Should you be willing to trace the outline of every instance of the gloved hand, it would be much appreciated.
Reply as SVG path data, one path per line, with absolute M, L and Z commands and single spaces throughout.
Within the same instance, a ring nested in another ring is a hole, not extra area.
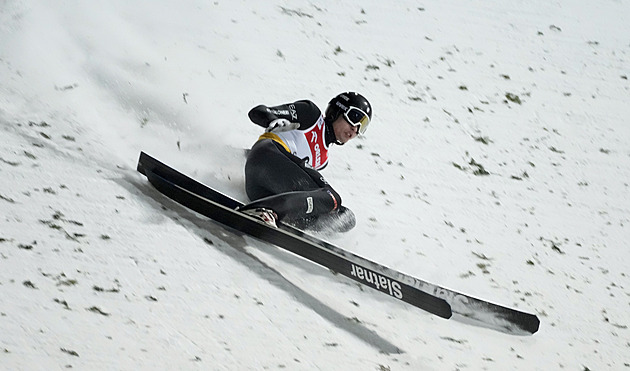
M 298 123 L 293 123 L 285 119 L 276 119 L 271 122 L 268 126 L 265 132 L 283 132 L 297 129 L 298 128 L 300 124 Z

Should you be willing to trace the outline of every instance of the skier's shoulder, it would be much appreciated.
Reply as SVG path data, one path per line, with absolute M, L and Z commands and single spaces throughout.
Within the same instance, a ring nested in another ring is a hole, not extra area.
M 305 99 L 303 100 L 299 100 L 293 103 L 297 114 L 301 122 L 310 122 L 314 123 L 321 117 L 322 113 L 318 106 L 310 100 Z
M 301 99 L 303 100 L 299 100 L 294 103 L 295 105 L 299 105 L 303 107 L 305 109 L 315 110 L 319 112 L 321 112 L 318 106 L 312 101 L 308 99 Z

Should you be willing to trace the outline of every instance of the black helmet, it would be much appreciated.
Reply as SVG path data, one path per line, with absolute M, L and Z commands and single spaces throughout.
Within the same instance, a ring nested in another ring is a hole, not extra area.
M 325 114 L 326 121 L 330 123 L 334 122 L 339 116 L 343 114 L 346 120 L 352 125 L 358 127 L 358 131 L 360 134 L 364 134 L 372 117 L 372 109 L 370 104 L 365 97 L 355 92 L 344 92 L 333 98 L 328 104 Z

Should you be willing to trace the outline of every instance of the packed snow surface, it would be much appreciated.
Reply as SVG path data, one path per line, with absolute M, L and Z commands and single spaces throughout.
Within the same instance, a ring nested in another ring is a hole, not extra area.
M 83 1 L 3 0 L 0 4 L 0 369 L 157 369 L 530 370 L 630 370 L 630 124 L 630 3 L 626 1 L 331 1 Z M 142 150 L 202 182 L 244 201 L 243 153 L 262 131 L 246 118 L 249 108 L 309 98 L 323 109 L 331 97 L 344 90 L 360 91 L 371 101 L 375 114 L 367 134 L 331 151 L 331 162 L 323 174 L 357 216 L 358 226 L 348 234 L 325 237 L 349 251 L 405 273 L 491 301 L 539 315 L 542 328 L 532 336 L 516 336 L 437 317 L 373 291 L 282 250 L 234 232 L 164 198 L 134 168 Z

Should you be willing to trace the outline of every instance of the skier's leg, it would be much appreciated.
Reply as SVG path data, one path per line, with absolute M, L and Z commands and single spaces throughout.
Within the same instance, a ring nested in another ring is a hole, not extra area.
M 241 210 L 262 208 L 274 210 L 280 220 L 293 225 L 301 229 L 332 230 L 339 232 L 344 232 L 353 228 L 356 224 L 354 214 L 348 209 L 341 205 L 341 198 L 316 170 L 305 167 L 303 161 L 287 152 L 274 142 L 270 140 L 256 142 L 249 154 L 245 168 L 246 178 L 246 190 L 249 198 L 255 201 L 241 208 Z
M 333 191 L 329 189 L 317 189 L 309 191 L 299 191 L 287 192 L 262 198 L 254 201 L 240 208 L 242 210 L 261 208 L 267 208 L 273 210 L 278 216 L 279 220 L 283 220 L 288 222 L 311 217 L 316 218 L 323 214 L 327 214 L 337 209 L 340 203 L 340 197 Z
M 250 200 L 254 200 L 282 193 L 300 190 L 304 191 L 309 190 L 315 190 L 321 187 L 304 171 L 304 168 L 298 163 L 299 159 L 295 156 L 278 147 L 276 143 L 269 139 L 259 141 L 254 145 L 249 153 L 245 167 L 245 173 L 246 191 Z

